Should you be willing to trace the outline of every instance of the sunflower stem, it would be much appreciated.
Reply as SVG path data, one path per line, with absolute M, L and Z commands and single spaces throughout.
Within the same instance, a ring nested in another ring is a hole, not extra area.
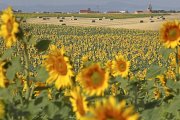
M 176 49 L 176 77 L 178 82 L 179 78 L 179 64 L 178 53 L 179 55 L 178 50 L 179 46 L 177 46 Z
M 25 76 L 27 83 L 26 97 L 25 95 L 27 101 L 28 100 L 29 100 L 31 90 L 30 89 L 29 73 L 29 61 L 28 54 L 27 45 L 28 44 L 24 43 L 24 52 L 25 66 Z
M 32 88 L 30 92 L 30 101 L 32 97 L 34 92 L 35 86 L 35 84 L 32 84 Z

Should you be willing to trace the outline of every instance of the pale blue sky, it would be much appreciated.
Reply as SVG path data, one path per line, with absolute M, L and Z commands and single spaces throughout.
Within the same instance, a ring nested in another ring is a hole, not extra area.
M 149 2 L 149 0 L 0 0 L 0 9 L 2 9 L 9 5 L 13 6 L 13 8 L 18 9 L 20 9 L 26 11 L 69 11 L 77 11 L 80 9 L 84 9 L 89 7 L 96 10 L 106 11 L 109 10 L 131 10 L 129 11 L 137 10 L 141 10 L 146 9 Z M 158 9 L 175 10 L 180 10 L 180 0 L 151 0 L 152 5 L 154 9 Z

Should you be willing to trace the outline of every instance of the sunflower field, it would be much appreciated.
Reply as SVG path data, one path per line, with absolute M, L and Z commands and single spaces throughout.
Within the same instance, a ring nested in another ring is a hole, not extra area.
M 118 29 L 94 27 L 78 27 L 55 25 L 43 25 L 23 23 L 21 19 L 17 21 L 10 6 L 2 12 L 0 19 L 0 101 L 0 120 L 91 120 L 180 120 L 180 58 L 180 21 L 176 20 L 172 21 L 166 21 L 162 26 L 161 31 L 149 31 L 122 29 Z

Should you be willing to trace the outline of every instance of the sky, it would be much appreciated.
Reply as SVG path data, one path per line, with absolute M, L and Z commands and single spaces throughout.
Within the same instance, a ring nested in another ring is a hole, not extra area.
M 59 11 L 66 12 L 75 12 L 80 10 L 81 9 L 85 9 L 90 8 L 93 10 L 105 11 L 122 10 L 134 11 L 137 10 L 143 10 L 147 9 L 149 2 L 150 1 L 153 7 L 153 9 L 160 10 L 158 9 L 171 10 L 180 10 L 180 0 L 6 0 L 0 0 L 0 11 L 8 6 L 12 6 L 15 9 L 20 9 L 20 10 L 32 12 L 37 11 L 51 11 L 55 12 Z

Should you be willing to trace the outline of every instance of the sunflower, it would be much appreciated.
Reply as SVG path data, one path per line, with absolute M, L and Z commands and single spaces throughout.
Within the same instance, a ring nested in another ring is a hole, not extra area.
M 177 54 L 178 58 L 178 65 L 180 65 L 180 48 L 178 48 L 178 56 Z
M 6 88 L 4 87 L 6 87 L 7 79 L 5 75 L 5 69 L 2 67 L 6 64 L 4 62 L 0 61 L 0 87 Z
M 154 92 L 152 93 L 154 93 L 154 97 L 156 100 L 160 98 L 161 96 L 161 94 L 158 88 L 156 88 Z
M 116 56 L 116 61 L 115 59 L 112 63 L 112 75 L 114 76 L 118 76 L 119 75 L 123 77 L 126 77 L 128 75 L 130 64 L 130 62 L 124 59 L 125 58 L 121 55 L 117 55 L 119 56 Z
M 71 91 L 70 94 L 71 96 L 70 101 L 72 105 L 73 109 L 73 110 L 76 114 L 76 116 L 77 120 L 81 119 L 86 114 L 88 110 L 87 104 L 86 97 L 85 97 L 82 95 L 79 87 L 77 87 L 77 88 Z
M 16 40 L 16 34 L 18 33 L 19 29 L 18 30 L 19 25 L 16 21 L 14 16 L 13 15 L 12 9 L 13 8 L 9 7 L 7 9 L 3 11 L 3 13 L 1 17 L 2 23 L 2 25 L 0 29 L 0 36 L 2 36 L 5 41 L 5 43 L 7 47 L 11 47 L 14 42 L 15 44 Z
M 81 59 L 83 63 L 87 62 L 88 60 L 88 56 L 86 55 L 81 58 Z
M 111 74 L 112 68 L 112 61 L 110 60 L 108 60 L 105 64 L 106 67 Z
M 126 107 L 126 103 L 125 101 L 121 101 L 120 103 L 116 101 L 114 97 L 110 97 L 109 99 L 105 100 L 102 102 L 96 102 L 96 103 L 95 107 L 91 108 L 90 110 L 90 114 L 85 116 L 82 120 L 138 120 L 139 116 L 139 114 L 134 112 L 133 109 L 133 107 L 130 107 L 126 108 L 125 105 Z
M 165 47 L 170 48 L 174 48 L 179 45 L 180 39 L 180 22 L 176 20 L 174 21 L 169 21 L 165 22 L 160 30 L 160 38 Z
M 159 75 L 155 78 L 159 79 L 163 87 L 166 86 L 166 80 L 164 76 L 165 75 Z
M 46 84 L 53 84 L 51 83 L 55 82 L 55 87 L 58 89 L 65 87 L 71 86 L 72 84 L 71 78 L 73 75 L 72 67 L 69 63 L 69 59 L 68 58 L 64 56 L 64 51 L 65 50 L 61 49 L 56 48 L 53 44 L 51 47 L 50 45 L 50 50 L 49 55 L 45 56 L 44 65 L 46 68 L 46 69 L 49 73 L 49 77 L 46 82 L 48 83 Z
M 4 117 L 5 112 L 3 103 L 0 101 L 0 119 L 3 119 Z
M 112 84 L 110 89 L 111 91 L 112 96 L 113 96 L 117 95 L 118 91 L 118 86 L 117 85 L 119 84 Z
M 93 95 L 101 95 L 108 86 L 108 82 L 109 74 L 105 69 L 101 68 L 99 64 L 93 64 L 88 67 L 83 69 L 78 75 L 77 79 L 88 94 Z

